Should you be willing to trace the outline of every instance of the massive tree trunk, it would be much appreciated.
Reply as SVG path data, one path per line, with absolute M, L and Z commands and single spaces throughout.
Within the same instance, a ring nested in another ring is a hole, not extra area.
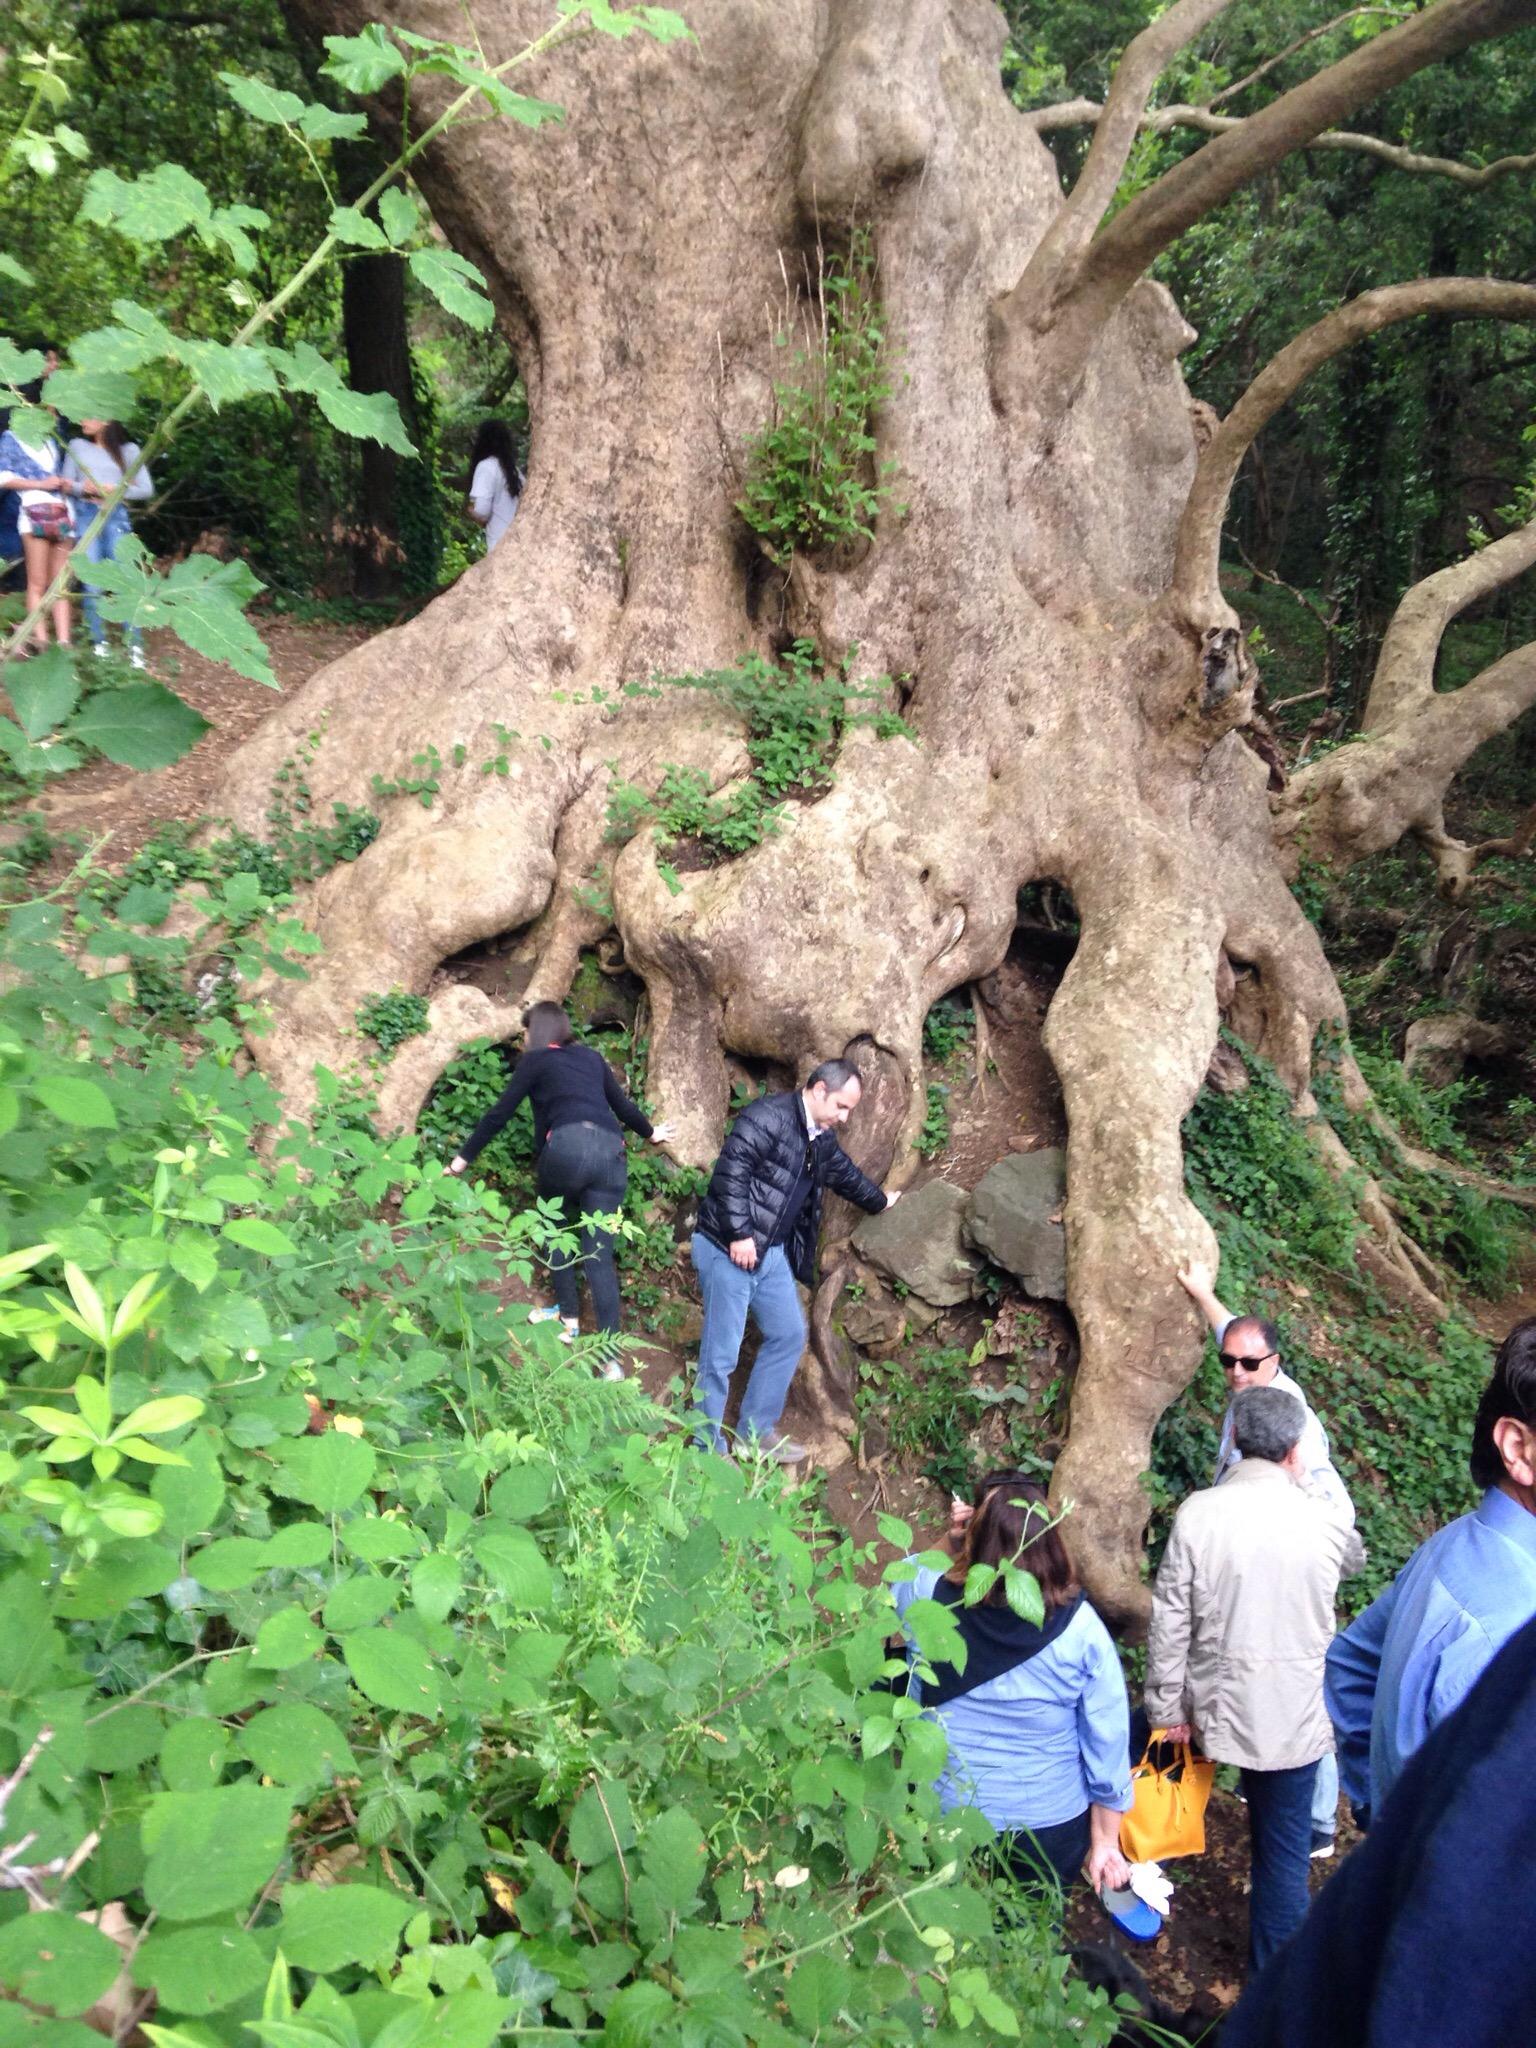
M 507 540 L 421 616 L 321 672 L 237 757 L 225 807 L 258 827 L 275 769 L 324 712 L 327 738 L 308 774 L 316 802 L 363 797 L 371 772 L 397 773 L 430 741 L 448 764 L 435 806 L 394 799 L 378 843 L 314 894 L 325 955 L 256 1050 L 292 1097 L 303 1098 L 315 1061 L 338 1062 L 358 1002 L 391 984 L 432 992 L 432 1037 L 385 1107 L 409 1118 L 428 1074 L 469 1037 L 515 1021 L 471 987 L 432 988 L 440 963 L 479 940 L 523 929 L 533 996 L 564 994 L 581 951 L 614 925 L 652 1003 L 651 1088 L 689 1160 L 710 1160 L 726 1117 L 730 1052 L 799 1066 L 849 1047 L 875 1081 L 851 1143 L 868 1171 L 901 1175 L 922 1110 L 921 1023 L 935 998 L 998 967 L 1023 885 L 1048 876 L 1072 891 L 1083 935 L 1046 1025 L 1069 1114 L 1069 1289 L 1082 1340 L 1069 1445 L 1057 1474 L 1088 1583 L 1111 1612 L 1140 1611 L 1141 1472 L 1154 1425 L 1198 1360 L 1198 1323 L 1172 1275 L 1212 1239 L 1184 1192 L 1179 1131 L 1217 1038 L 1219 978 L 1244 965 L 1245 1024 L 1305 1103 L 1315 1028 L 1345 1009 L 1316 937 L 1289 894 L 1260 762 L 1241 740 L 1253 679 L 1213 570 L 1229 469 L 1188 515 L 1198 428 L 1177 363 L 1191 330 L 1145 268 L 1174 235 L 1243 181 L 1415 68 L 1527 16 L 1508 0 L 1453 0 L 1391 33 L 1207 147 L 1100 228 L 1159 65 L 1221 7 L 1181 0 L 1132 46 L 1067 203 L 1047 148 L 1000 90 L 1001 15 L 980 0 L 695 0 L 696 48 L 597 41 L 559 50 L 535 84 L 568 111 L 560 131 L 486 123 L 451 132 L 422 163 L 421 184 L 452 243 L 483 266 L 528 382 L 533 443 L 524 507 Z M 863 556 L 770 573 L 734 506 L 743 438 L 768 415 L 786 294 L 857 228 L 870 232 L 896 375 L 874 430 L 898 488 Z M 697 765 L 718 789 L 745 769 L 743 735 L 692 693 L 613 701 L 623 682 L 717 668 L 796 635 L 895 678 L 911 739 L 846 733 L 832 790 L 747 855 L 673 880 L 644 832 L 613 858 L 603 832 L 610 773 L 653 788 L 664 763 Z M 541 8 L 515 0 L 481 21 L 492 62 L 545 25 Z M 295 0 L 315 34 L 361 26 L 367 0 Z M 421 0 L 397 12 L 423 31 L 458 34 L 457 9 Z M 481 773 L 498 723 L 518 733 L 508 776 Z M 611 918 L 581 885 L 611 865 Z

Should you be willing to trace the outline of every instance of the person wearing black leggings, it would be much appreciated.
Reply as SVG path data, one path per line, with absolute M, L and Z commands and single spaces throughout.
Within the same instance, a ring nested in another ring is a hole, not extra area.
M 598 1329 L 611 1340 L 604 1377 L 623 1378 L 613 1342 L 620 1328 L 620 1300 L 611 1233 L 596 1220 L 621 1208 L 628 1178 L 621 1123 L 659 1145 L 671 1136 L 671 1124 L 653 1125 L 622 1089 L 597 1050 L 577 1043 L 563 1006 L 544 1001 L 531 1006 L 526 1019 L 526 1049 L 500 1099 L 480 1121 L 449 1164 L 449 1172 L 462 1174 L 507 1123 L 524 1098 L 531 1098 L 537 1153 L 536 1184 L 540 1197 L 559 1199 L 567 1228 L 578 1235 L 580 1250 L 575 1259 L 556 1256 L 550 1267 L 557 1307 L 533 1311 L 533 1321 L 561 1318 L 565 1342 L 573 1341 L 579 1328 L 579 1272 L 585 1268 Z

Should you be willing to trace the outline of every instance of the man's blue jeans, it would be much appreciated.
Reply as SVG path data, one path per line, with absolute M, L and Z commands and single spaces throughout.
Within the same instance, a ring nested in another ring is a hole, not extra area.
M 726 1447 L 720 1425 L 725 1410 L 730 1378 L 737 1364 L 749 1312 L 762 1341 L 740 1407 L 736 1433 L 746 1439 L 766 1440 L 774 1435 L 795 1370 L 806 1346 L 806 1328 L 796 1285 L 783 1246 L 771 1246 L 752 1271 L 736 1267 L 726 1252 L 700 1233 L 692 1238 L 692 1259 L 703 1293 L 704 1318 L 696 1385 L 696 1405 L 706 1420 L 700 1436 L 714 1450 Z
M 1251 1874 L 1249 1972 L 1254 1973 L 1290 1938 L 1305 1917 L 1309 1904 L 1308 1879 L 1316 1762 L 1299 1767 L 1273 1771 L 1241 1769 L 1241 1787 L 1248 1804 Z

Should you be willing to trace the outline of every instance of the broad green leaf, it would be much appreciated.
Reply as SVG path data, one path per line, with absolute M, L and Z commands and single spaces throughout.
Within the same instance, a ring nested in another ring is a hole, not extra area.
M 126 180 L 112 168 L 97 168 L 86 182 L 79 211 L 80 221 L 112 227 L 129 239 L 149 245 L 167 240 L 193 227 L 206 226 L 212 221 L 213 203 L 204 185 L 178 164 L 164 162 L 140 176 Z
M 162 684 L 150 682 L 101 691 L 90 698 L 71 726 L 71 736 L 97 749 L 115 764 L 144 771 L 167 767 L 184 756 L 209 729 L 207 719 Z M 93 566 L 93 581 L 98 569 L 109 570 L 115 565 L 104 563 Z
M 47 379 L 44 394 L 49 404 L 57 407 L 64 416 L 73 419 L 89 417 L 114 418 L 130 417 L 137 409 L 140 397 L 137 382 L 131 374 L 122 369 L 81 369 L 64 365 Z
M 547 1608 L 553 1596 L 553 1576 L 533 1537 L 525 1529 L 499 1527 L 481 1522 L 470 1539 L 476 1559 L 496 1590 L 514 1606 L 527 1612 Z
M 491 1489 L 489 1506 L 493 1516 L 516 1522 L 527 1521 L 548 1503 L 554 1488 L 554 1469 L 549 1463 L 512 1466 L 498 1478 Z
M 222 1722 L 207 1716 L 196 1716 L 171 1722 L 160 1752 L 160 1770 L 167 1790 L 188 1792 L 206 1789 L 217 1783 L 222 1774 L 231 1746 L 231 1735 Z
M 222 1226 L 222 1235 L 235 1243 L 265 1256 L 283 1256 L 295 1254 L 296 1248 L 291 1239 L 281 1228 L 264 1218 L 244 1216 L 231 1219 Z
M 32 273 L 13 257 L 0 250 L 0 279 L 7 279 L 26 288 L 34 287 L 36 281 Z
M 366 1441 L 331 1429 L 318 1437 L 307 1437 L 282 1447 L 277 1475 L 268 1483 L 287 1497 L 300 1500 L 324 1514 L 339 1514 L 354 1504 L 365 1491 L 374 1475 L 377 1454 Z
M 398 1603 L 399 1590 L 393 1581 L 374 1575 L 359 1575 L 343 1581 L 334 1588 L 326 1600 L 322 1616 L 325 1628 L 333 1634 L 344 1634 L 363 1627 L 370 1627 L 381 1621 Z
M 0 337 L 0 382 L 15 388 L 32 382 L 42 377 L 46 366 L 46 357 L 42 350 L 20 348 L 6 337 Z
M 186 1463 L 183 1468 L 165 1468 L 156 1473 L 151 1483 L 151 1494 L 163 1510 L 165 1534 L 182 1543 L 215 1526 L 225 1497 L 225 1486 L 219 1459 L 203 1433 L 195 1433 L 181 1447 Z
M 344 1524 L 341 1531 L 342 1544 L 353 1555 L 366 1562 L 377 1563 L 410 1557 L 420 1553 L 423 1539 L 411 1521 L 364 1515 Z
M 329 222 L 329 232 L 344 244 L 375 250 L 389 247 L 388 239 L 379 223 L 352 206 L 337 206 L 332 212 Z
M 263 1621 L 257 1631 L 252 1664 L 256 1669 L 286 1670 L 311 1659 L 323 1646 L 323 1634 L 310 1622 L 302 1606 L 293 1606 L 282 1610 Z
M 344 113 L 317 103 L 306 105 L 299 119 L 298 126 L 306 137 L 314 141 L 359 138 L 367 132 L 367 117 L 360 113 Z
M 189 1573 L 200 1583 L 214 1592 L 232 1591 L 251 1585 L 268 1567 L 265 1546 L 255 1538 L 227 1537 L 218 1539 L 193 1555 L 188 1562 Z
M 342 1642 L 343 1657 L 359 1690 L 376 1704 L 404 1712 L 433 1716 L 441 1709 L 441 1691 L 437 1673 L 423 1646 L 397 1630 L 379 1628 L 348 1635 Z
M 249 1175 L 237 1173 L 217 1173 L 210 1176 L 202 1183 L 203 1191 L 223 1201 L 256 1206 L 271 1197 L 272 1190 Z
M 78 1573 L 56 1595 L 56 1612 L 61 1620 L 101 1620 L 120 1613 L 131 1600 L 162 1593 L 179 1576 L 179 1554 L 167 1545 L 143 1544 L 121 1553 L 108 1553 Z
M 151 1800 L 140 1827 L 148 1858 L 143 1881 L 144 1896 L 164 1920 L 201 1920 L 221 1911 L 245 1906 L 272 1874 L 285 1852 L 292 1806 L 286 1792 L 245 1783 L 193 1793 L 164 1793 Z
M 443 1552 L 434 1552 L 418 1560 L 411 1570 L 410 1581 L 412 1600 L 418 1612 L 429 1622 L 443 1622 L 458 1603 L 464 1590 L 463 1576 L 456 1558 Z
M 468 1988 L 434 2000 L 411 2000 L 409 2010 L 388 2022 L 374 2038 L 370 2048 L 489 2048 L 501 2030 L 508 2000 L 503 1993 Z
M 369 24 L 360 34 L 353 36 L 328 36 L 323 39 L 328 55 L 322 69 L 348 92 L 360 95 L 375 93 L 391 79 L 402 75 L 408 66 L 405 56 L 377 24 Z
M 484 280 L 475 266 L 453 251 L 435 248 L 413 250 L 407 260 L 412 273 L 446 310 L 480 331 L 488 330 L 494 323 L 494 306 L 484 291 Z
M 346 1737 L 329 1715 L 307 1702 L 289 1702 L 259 1712 L 239 1730 L 238 1745 L 262 1773 L 283 1784 L 301 1786 L 329 1782 L 335 1775 L 354 1775 L 359 1766 Z
M 668 1991 L 655 1982 L 642 1981 L 629 1984 L 617 1994 L 606 2012 L 601 2039 L 607 2048 L 652 2048 L 652 2043 L 678 2012 L 676 2004 Z
M 171 886 L 134 882 L 117 901 L 116 912 L 118 920 L 123 924 L 152 927 L 163 923 L 175 898 L 175 891 Z
M 274 368 L 266 350 L 257 346 L 200 341 L 182 343 L 179 356 L 205 394 L 212 409 L 217 412 L 222 406 L 254 395 L 276 395 L 279 388 Z
M 183 1427 L 203 1413 L 205 1403 L 197 1397 L 178 1395 L 156 1398 L 135 1408 L 118 1426 L 123 1434 L 155 1435 Z
M 406 430 L 397 402 L 391 394 L 383 392 L 364 394 L 339 384 L 334 388 L 322 388 L 315 393 L 320 409 L 331 425 L 349 436 L 374 440 L 404 456 L 413 456 L 417 451 Z
M 136 538 L 120 543 L 114 560 L 93 565 L 91 579 L 109 593 L 101 600 L 103 616 L 117 623 L 138 625 L 142 630 L 166 626 L 194 650 L 270 687 L 277 687 L 263 644 L 242 610 L 264 587 L 243 562 L 217 562 L 208 555 L 194 554 L 174 564 L 165 576 L 156 576 Z M 111 755 L 126 766 L 164 766 L 180 754 L 163 755 L 168 733 L 156 739 L 156 758 L 144 761 Z M 111 694 L 140 703 L 141 713 L 160 698 L 134 699 L 132 688 Z M 195 737 L 178 728 L 174 736 L 182 753 Z M 199 716 L 173 698 L 183 718 Z
M 1043 1624 L 1045 1614 L 1043 1597 L 1039 1582 L 1032 1573 L 1009 1564 L 1004 1570 L 1004 1596 L 1007 1604 L 1016 1616 L 1038 1626 Z
M 418 1911 L 418 1901 L 408 1896 L 358 1882 L 328 1885 L 290 1884 L 282 1889 L 282 1919 L 277 1938 L 285 1958 L 296 1967 L 325 1974 L 355 1963 L 371 1970 L 392 1962 L 405 1924 Z
M 378 202 L 381 223 L 390 242 L 397 246 L 408 240 L 417 227 L 419 220 L 417 207 L 408 192 L 399 186 L 391 186 L 384 191 Z
M 86 2011 L 111 1988 L 122 1965 L 122 1952 L 103 1932 L 66 1912 L 54 1911 L 23 1913 L 0 1928 L 0 1982 L 18 1997 L 67 2019 Z
M 28 738 L 35 741 L 54 731 L 74 709 L 79 697 L 79 685 L 70 651 L 54 644 L 27 662 L 8 665 L 4 682 L 14 712 Z
M 264 1952 L 252 1935 L 230 1923 L 166 1931 L 152 1930 L 134 1956 L 133 1982 L 156 1992 L 161 2009 L 181 2014 L 200 2015 L 221 2011 L 252 1993 L 265 1979 L 268 1966 Z
M 38 1076 L 30 1085 L 32 1094 L 42 1106 L 61 1122 L 78 1128 L 91 1129 L 116 1129 L 118 1120 L 113 1106 L 99 1084 L 82 1074 L 57 1072 Z
M 332 1536 L 327 1526 L 318 1522 L 305 1521 L 292 1524 L 270 1536 L 262 1547 L 268 1566 L 274 1568 L 302 1569 L 316 1565 L 329 1558 L 332 1552 Z
M 627 1791 L 621 1780 L 595 1781 L 584 1789 L 573 1806 L 568 1828 L 568 1840 L 571 1856 L 590 1869 L 631 1848 L 635 1840 L 635 1827 Z
M 820 1952 L 803 1958 L 782 1981 L 782 1994 L 793 2018 L 805 2034 L 814 2035 L 834 2023 L 850 1988 L 849 1965 Z
M 682 1914 L 693 1900 L 708 1861 L 708 1848 L 699 1824 L 683 1806 L 673 1806 L 647 1824 L 641 1838 L 641 1864 L 667 1911 Z
M 296 94 L 272 86 L 263 80 L 240 74 L 222 71 L 217 75 L 237 105 L 258 122 L 276 125 L 292 125 L 297 123 L 305 110 L 305 102 Z
M 168 1240 L 167 1253 L 172 1268 L 201 1294 L 218 1278 L 219 1268 L 217 1255 L 209 1239 L 189 1232 L 180 1232 Z

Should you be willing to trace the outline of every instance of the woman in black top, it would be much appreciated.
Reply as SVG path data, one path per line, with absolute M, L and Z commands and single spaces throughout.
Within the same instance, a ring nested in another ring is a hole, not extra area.
M 560 1200 L 567 1229 L 579 1233 L 580 1253 L 576 1260 L 554 1259 L 551 1269 L 557 1308 L 534 1311 L 533 1320 L 562 1319 L 565 1341 L 573 1341 L 579 1327 L 579 1266 L 586 1265 L 598 1330 L 615 1337 L 620 1327 L 620 1304 L 612 1235 L 595 1220 L 620 1209 L 628 1179 L 621 1123 L 660 1145 L 672 1135 L 670 1123 L 653 1125 L 624 1092 L 596 1049 L 576 1043 L 563 1006 L 542 1001 L 531 1006 L 526 1019 L 526 1049 L 504 1094 L 474 1129 L 448 1168 L 461 1174 L 507 1123 L 524 1098 L 531 1098 L 537 1148 L 536 1185 L 540 1196 Z M 624 1376 L 615 1355 L 602 1368 L 609 1379 Z

